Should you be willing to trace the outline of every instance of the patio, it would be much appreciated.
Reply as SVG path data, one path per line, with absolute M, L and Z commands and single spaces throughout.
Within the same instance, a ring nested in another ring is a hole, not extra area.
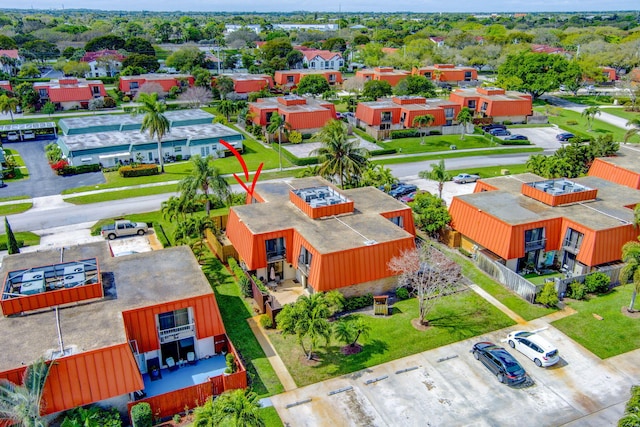
M 293 303 L 297 300 L 299 296 L 304 295 L 308 295 L 308 292 L 302 287 L 300 283 L 290 279 L 288 279 L 281 282 L 275 286 L 269 286 L 270 293 L 281 306 L 289 303 Z
M 226 367 L 225 355 L 217 355 L 206 359 L 198 360 L 195 365 L 191 365 L 184 363 L 174 371 L 167 369 L 161 369 L 161 378 L 153 381 L 151 381 L 149 374 L 143 374 L 143 378 L 146 396 L 151 397 L 163 394 L 172 391 L 177 390 L 206 382 L 208 378 L 217 376 L 223 374 Z

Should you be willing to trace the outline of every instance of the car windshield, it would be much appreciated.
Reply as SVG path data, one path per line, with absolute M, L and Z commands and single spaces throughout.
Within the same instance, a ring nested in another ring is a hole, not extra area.
M 521 366 L 520 366 L 506 351 L 503 350 L 495 352 L 496 357 L 498 357 L 503 363 L 505 367 L 507 372 L 511 374 L 520 374 L 524 372 Z

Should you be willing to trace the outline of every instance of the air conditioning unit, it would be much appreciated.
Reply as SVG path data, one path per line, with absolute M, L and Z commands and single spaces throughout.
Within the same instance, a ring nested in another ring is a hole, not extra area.
M 22 282 L 20 290 L 20 294 L 25 295 L 31 295 L 43 292 L 45 291 L 45 275 L 44 271 L 31 271 L 23 273 L 22 278 Z
M 73 264 L 75 265 L 66 266 L 63 271 L 64 276 L 81 273 L 85 273 L 85 268 L 84 264 Z

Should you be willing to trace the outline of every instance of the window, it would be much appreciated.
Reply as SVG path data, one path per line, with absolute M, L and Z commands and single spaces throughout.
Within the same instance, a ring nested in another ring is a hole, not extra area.
M 390 122 L 392 119 L 392 112 L 388 111 L 386 112 L 381 112 L 381 121 L 384 122 Z
M 310 63 L 310 67 L 313 68 L 315 68 L 316 64 L 315 65 L 315 61 L 313 61 Z
M 450 119 L 445 121 L 445 126 L 451 126 L 453 123 L 454 122 Z
M 201 147 L 201 156 L 203 157 L 207 157 L 210 153 L 210 147 L 208 146 L 205 146 Z
M 535 250 L 544 249 L 546 244 L 545 233 L 544 228 L 536 228 L 536 229 L 525 230 L 525 252 L 533 251 Z
M 467 105 L 469 109 L 474 110 L 476 109 L 476 100 L 469 100 Z
M 329 81 L 331 82 L 335 82 L 336 80 L 336 76 L 334 74 L 330 74 L 329 77 Z
M 179 147 L 174 147 L 174 152 L 177 153 L 181 153 L 182 151 L 182 147 L 181 147 L 177 146 Z
M 304 271 L 308 274 L 312 260 L 312 253 L 307 250 L 304 246 L 301 246 L 300 254 L 298 260 L 298 267 Z
M 47 89 L 39 89 L 38 91 L 40 98 L 47 98 L 48 96 L 48 94 Z
M 341 59 L 338 63 L 339 66 L 342 67 L 344 63 L 343 62 Z
M 100 87 L 97 86 L 93 86 L 92 91 L 93 89 L 93 94 L 96 95 L 100 95 Z
M 429 72 L 425 72 L 424 75 L 427 78 L 431 79 L 432 77 L 432 72 L 428 71 Z
M 465 71 L 464 76 L 464 80 L 467 81 L 471 81 L 472 77 L 472 75 L 471 71 Z
M 154 160 L 153 157 L 153 152 L 149 151 L 151 152 L 148 152 L 148 161 L 152 162 Z
M 130 82 L 130 90 L 138 89 L 139 87 L 139 83 L 137 82 Z
M 329 61 L 325 61 L 325 68 L 329 68 L 330 67 L 330 63 Z
M 455 110 L 452 108 L 445 108 L 444 111 L 446 120 L 447 119 L 453 119 L 455 114 Z
M 287 76 L 287 83 L 294 83 L 294 76 Z M 312 62 L 312 67 L 314 66 Z
M 404 112 L 401 114 L 400 121 L 400 122 L 404 122 L 406 118 L 406 112 Z
M 563 249 L 577 254 L 579 252 L 580 248 L 584 235 L 584 234 L 570 228 L 568 228 L 566 232 L 563 244 Z
M 395 217 L 389 218 L 390 221 L 396 225 L 401 228 L 405 228 L 403 226 L 403 217 L 401 216 L 397 216 Z
M 488 107 L 488 103 L 487 102 L 483 102 L 481 106 L 481 111 L 484 112 L 486 111 Z
M 189 320 L 189 316 L 188 309 L 184 308 L 185 309 L 181 309 L 169 312 L 162 313 L 158 315 L 159 330 L 163 330 L 172 329 L 178 327 L 188 325 L 190 324 Z
M 391 124 L 389 123 L 381 123 L 379 129 L 382 130 L 389 130 L 391 128 Z
M 284 258 L 286 255 L 286 251 L 285 240 L 281 237 L 282 238 L 271 239 L 265 241 L 267 261 L 270 261 Z

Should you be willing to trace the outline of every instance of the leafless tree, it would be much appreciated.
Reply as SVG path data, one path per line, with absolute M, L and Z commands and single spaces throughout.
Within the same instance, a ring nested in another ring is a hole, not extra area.
M 399 256 L 392 258 L 388 264 L 389 269 L 399 275 L 399 283 L 412 287 L 417 297 L 419 306 L 419 320 L 421 325 L 428 325 L 429 321 L 426 317 L 433 308 L 439 297 L 446 295 L 455 289 L 462 278 L 460 266 L 431 245 L 424 245 L 423 247 L 404 251 Z
M 157 93 L 160 99 L 164 98 L 167 94 L 159 83 L 151 82 L 147 82 L 142 85 L 139 89 L 134 99 L 138 99 L 139 95 L 142 93 L 152 94 L 153 93 Z
M 186 102 L 189 108 L 199 108 L 203 105 L 207 105 L 213 100 L 213 96 L 211 90 L 200 86 L 195 86 L 189 88 L 177 98 L 181 101 Z
M 360 94 L 364 88 L 365 79 L 361 77 L 350 77 L 343 82 L 343 89 L 349 92 L 356 94 Z

